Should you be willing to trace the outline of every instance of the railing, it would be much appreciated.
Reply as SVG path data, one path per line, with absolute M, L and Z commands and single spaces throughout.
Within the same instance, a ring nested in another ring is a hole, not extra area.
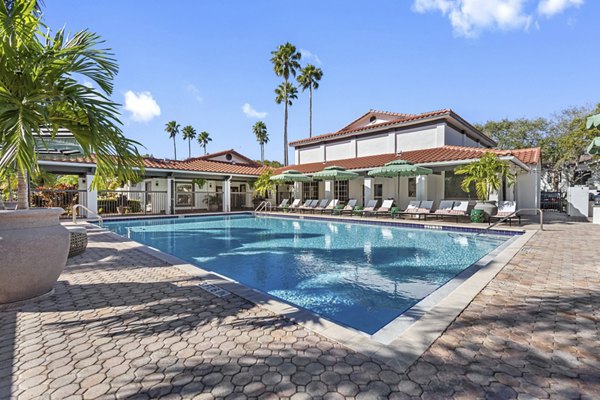
M 264 200 L 255 208 L 254 213 L 255 214 L 256 214 L 262 211 L 272 211 L 272 205 L 269 201 L 265 200 Z
M 66 213 L 65 217 L 70 217 L 73 210 L 73 206 L 79 204 L 87 207 L 87 190 L 47 189 L 35 189 L 30 191 L 30 207 L 44 208 L 55 207 L 59 207 L 64 209 Z M 75 217 L 78 215 L 74 214 L 71 216 Z
M 78 208 L 81 208 L 89 213 L 95 214 L 99 221 L 99 226 L 102 227 L 103 225 L 103 219 L 99 214 L 80 204 L 72 206 L 73 222 L 75 224 L 77 223 L 76 218 L 76 212 Z
M 97 207 L 98 213 L 105 216 L 112 215 L 152 215 L 165 214 L 169 213 L 168 206 L 168 197 L 166 191 L 121 190 L 107 190 L 98 192 Z
M 518 213 L 522 211 L 535 211 L 539 212 L 540 216 L 540 230 L 542 231 L 544 230 L 543 223 L 543 210 L 539 208 L 523 208 L 525 209 L 520 209 L 500 219 L 494 223 L 485 228 L 485 231 L 488 231 L 499 224 L 507 220 L 516 216 L 518 216 Z

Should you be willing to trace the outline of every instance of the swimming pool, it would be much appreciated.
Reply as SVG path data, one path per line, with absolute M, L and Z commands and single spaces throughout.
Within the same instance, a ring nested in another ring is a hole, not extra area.
M 334 322 L 368 333 L 373 334 L 476 262 L 508 240 L 509 236 L 490 235 L 364 224 L 246 215 L 232 215 L 110 221 L 103 223 L 107 229 L 185 260 L 206 270 L 212 271 L 299 307 L 306 309 Z

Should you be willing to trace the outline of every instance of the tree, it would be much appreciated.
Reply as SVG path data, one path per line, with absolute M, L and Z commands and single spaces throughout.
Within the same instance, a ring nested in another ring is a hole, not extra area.
M 262 165 L 274 168 L 279 168 L 283 166 L 279 161 L 271 160 L 264 160 L 264 164 Z M 261 162 L 261 160 L 256 160 L 257 162 Z
M 288 42 L 279 46 L 276 50 L 271 52 L 272 56 L 271 61 L 273 65 L 275 74 L 279 77 L 283 77 L 284 81 L 283 86 L 287 88 L 293 86 L 289 84 L 289 75 L 296 76 L 296 72 L 300 67 L 299 60 L 301 59 L 301 55 L 291 43 Z M 284 93 L 285 97 L 281 101 L 277 101 L 277 104 L 284 103 L 284 165 L 288 166 L 288 138 L 287 133 L 288 111 L 288 95 L 291 92 L 287 89 Z
M 182 136 L 184 140 L 188 140 L 188 158 L 191 158 L 191 140 L 195 139 L 197 134 L 196 130 L 190 125 L 186 125 L 182 130 Z
M 273 172 L 272 168 L 268 168 L 258 177 L 253 186 L 256 193 L 258 195 L 265 198 L 269 197 L 271 193 L 273 193 L 275 189 L 275 183 L 271 179 Z
M 319 89 L 319 82 L 323 75 L 323 73 L 321 69 L 314 66 L 315 65 L 307 64 L 300 72 L 300 74 L 297 79 L 299 84 L 303 91 L 309 88 L 309 137 L 312 137 L 312 105 L 313 89 Z
M 455 175 L 466 175 L 461 184 L 461 189 L 466 192 L 470 192 L 470 186 L 474 184 L 478 199 L 484 201 L 488 200 L 492 192 L 497 192 L 501 187 L 503 177 L 510 184 L 514 184 L 515 178 L 511 172 L 509 165 L 504 161 L 499 159 L 495 153 L 491 152 L 485 152 L 479 160 L 466 165 L 460 166 L 455 169 Z
M 204 155 L 208 154 L 207 153 L 207 149 L 206 148 L 209 142 L 212 141 L 212 137 L 211 139 L 209 132 L 203 131 L 198 135 L 197 140 L 200 145 L 204 150 Z
M 16 0 L 0 3 L 0 142 L 0 171 L 13 167 L 17 170 L 18 194 L 18 208 L 28 209 L 27 177 L 39 171 L 36 148 L 41 128 L 50 130 L 52 140 L 60 127 L 71 131 L 83 150 L 84 156 L 89 157 L 94 154 L 96 162 L 96 175 L 92 183 L 94 187 L 108 176 L 118 176 L 124 179 L 136 177 L 135 167 L 142 169 L 136 142 L 128 139 L 123 135 L 118 118 L 118 104 L 110 100 L 113 89 L 113 80 L 118 71 L 118 66 L 108 49 L 98 47 L 104 43 L 97 34 L 85 30 L 68 35 L 63 28 L 54 33 L 42 23 L 37 1 L 33 0 Z M 91 80 L 95 87 L 89 87 L 81 82 L 81 77 Z
M 297 90 L 291 83 L 287 82 L 285 83 L 281 83 L 275 90 L 276 96 L 275 100 L 277 104 L 285 103 L 284 114 L 284 148 L 286 149 L 284 153 L 284 165 L 288 166 L 287 137 L 287 126 L 288 106 L 291 106 L 293 104 L 292 100 L 297 99 Z
M 173 120 L 166 123 L 165 128 L 164 130 L 169 134 L 169 138 L 173 139 L 174 153 L 174 160 L 177 160 L 176 147 L 176 140 L 175 142 L 176 137 L 179 133 L 179 131 L 180 125 L 175 121 Z
M 264 145 L 269 141 L 269 137 L 267 131 L 267 127 L 265 123 L 260 120 L 253 125 L 252 129 L 261 148 L 261 161 L 264 167 Z
M 497 121 L 488 121 L 482 125 L 476 125 L 477 128 L 497 142 L 500 149 L 516 149 L 536 147 L 539 146 L 542 139 L 547 136 L 550 124 L 548 120 L 544 118 L 529 119 L 521 118 L 514 120 L 504 119 Z

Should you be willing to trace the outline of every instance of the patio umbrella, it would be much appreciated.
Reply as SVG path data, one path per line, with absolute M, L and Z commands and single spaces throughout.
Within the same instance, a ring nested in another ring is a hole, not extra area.
M 368 175 L 374 177 L 385 177 L 390 178 L 397 177 L 398 182 L 397 184 L 398 192 L 397 201 L 399 198 L 399 177 L 413 177 L 423 175 L 428 175 L 434 173 L 431 169 L 423 167 L 417 166 L 405 160 L 398 159 L 387 163 L 383 166 L 372 170 L 368 172 Z
M 588 154 L 596 155 L 600 155 L 600 137 L 595 137 L 587 148 Z M 588 117 L 586 127 L 587 129 L 591 129 L 595 127 L 600 127 L 600 113 L 592 116 Z
M 272 176 L 269 180 L 273 181 L 285 183 L 290 182 L 307 182 L 312 181 L 310 177 L 299 172 L 295 170 L 286 170 L 280 174 Z
M 587 118 L 586 128 L 589 129 L 593 128 L 594 127 L 600 127 L 600 114 L 595 114 L 597 115 L 593 115 Z
M 327 180 L 340 181 L 351 180 L 357 178 L 360 174 L 350 171 L 349 171 L 342 167 L 336 166 L 329 166 L 320 171 L 313 174 L 311 178 L 318 180 Z

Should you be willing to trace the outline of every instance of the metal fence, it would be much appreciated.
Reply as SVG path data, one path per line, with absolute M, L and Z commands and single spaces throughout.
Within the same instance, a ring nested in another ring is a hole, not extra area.
M 104 216 L 119 215 L 153 215 L 166 214 L 169 212 L 168 207 L 168 197 L 166 191 L 150 191 L 128 190 L 106 190 L 98 192 L 97 205 L 98 213 Z
M 540 208 L 544 210 L 552 210 L 560 212 L 563 212 L 565 208 L 564 205 L 565 201 L 564 196 L 562 192 L 557 192 L 541 191 L 541 204 Z
M 44 208 L 57 207 L 63 208 L 66 212 L 60 218 L 67 218 L 72 216 L 72 207 L 78 203 L 87 207 L 87 190 L 71 190 L 49 189 L 45 189 L 43 190 L 30 190 L 30 207 Z M 79 209 L 78 213 L 82 211 Z

